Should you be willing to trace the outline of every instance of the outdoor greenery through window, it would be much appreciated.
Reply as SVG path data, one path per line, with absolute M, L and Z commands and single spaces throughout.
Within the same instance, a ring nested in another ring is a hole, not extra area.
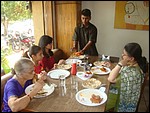
M 1 1 L 1 76 L 2 74 L 2 69 L 6 75 L 6 73 L 10 72 L 11 69 L 11 67 L 12 69 L 15 62 L 15 58 L 17 60 L 20 56 L 21 58 L 22 52 L 23 52 L 27 49 L 35 42 L 34 35 L 34 29 L 32 16 L 32 12 L 31 1 Z

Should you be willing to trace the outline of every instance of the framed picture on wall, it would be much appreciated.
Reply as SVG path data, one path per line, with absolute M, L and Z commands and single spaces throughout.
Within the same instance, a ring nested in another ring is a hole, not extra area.
M 149 1 L 116 1 L 115 10 L 115 17 L 114 28 L 123 29 L 141 30 L 149 30 Z

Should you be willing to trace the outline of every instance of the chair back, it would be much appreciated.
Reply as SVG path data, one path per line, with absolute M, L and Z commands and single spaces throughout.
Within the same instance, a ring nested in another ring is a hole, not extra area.
M 142 83 L 140 96 L 136 110 L 138 112 L 139 105 L 141 100 L 142 96 L 143 95 L 146 84 L 147 81 L 149 76 L 149 63 L 147 63 L 147 67 L 148 69 L 146 73 L 144 75 L 144 79 Z

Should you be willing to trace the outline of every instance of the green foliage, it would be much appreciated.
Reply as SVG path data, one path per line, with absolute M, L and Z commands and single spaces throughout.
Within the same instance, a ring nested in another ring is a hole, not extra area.
M 10 65 L 9 67 L 9 62 L 7 58 L 8 55 L 12 54 L 13 50 L 12 51 L 12 47 L 8 47 L 10 48 L 1 48 L 1 66 L 3 69 L 5 73 L 6 74 L 10 72 L 11 70 Z
M 8 21 L 13 21 L 27 19 L 31 18 L 32 15 L 29 9 L 27 8 L 29 4 L 27 1 L 1 1 L 1 15 L 2 21 L 6 19 L 8 19 Z

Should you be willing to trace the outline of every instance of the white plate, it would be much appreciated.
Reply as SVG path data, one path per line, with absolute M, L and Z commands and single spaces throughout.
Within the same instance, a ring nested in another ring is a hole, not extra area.
M 59 79 L 60 74 L 61 75 L 65 75 L 65 77 L 68 77 L 70 74 L 70 72 L 66 70 L 60 69 L 56 69 L 51 71 L 50 71 L 46 74 L 49 76 L 54 79 Z
M 106 102 L 107 98 L 107 97 L 106 93 L 103 92 L 97 89 L 82 89 L 84 90 L 79 90 L 81 91 L 77 92 L 76 97 L 76 99 L 80 104 L 88 106 L 96 106 L 101 105 Z M 102 98 L 104 99 L 99 103 L 92 103 L 90 99 L 92 95 L 93 94 L 98 95 Z
M 93 64 L 96 66 L 101 66 L 106 62 L 104 61 L 95 61 Z
M 101 81 L 96 79 L 97 78 L 91 78 L 87 80 L 82 82 L 82 86 L 85 88 L 93 88 L 91 89 L 99 88 L 101 84 Z
M 79 59 L 84 59 L 85 57 L 85 55 L 81 55 L 77 56 L 75 55 L 71 55 L 70 58 L 74 59 L 72 58 Z
M 96 66 L 101 66 L 110 67 L 110 63 L 107 61 L 95 61 L 93 64 Z
M 91 72 L 93 72 L 93 74 L 109 74 L 111 71 L 111 69 L 107 67 L 97 66 L 95 66 L 91 68 Z M 106 70 L 106 72 L 101 70 L 100 68 L 105 68 Z
M 42 94 L 38 94 L 35 96 L 33 97 L 36 98 L 40 98 L 45 97 L 51 94 L 51 92 L 52 94 L 54 90 L 54 86 L 53 85 L 49 86 L 50 85 L 45 84 L 43 87 L 42 91 L 47 93 Z M 26 95 L 27 94 L 31 91 L 35 84 L 33 84 L 29 85 L 25 90 Z
M 83 62 L 79 59 L 67 59 L 66 61 L 66 65 L 67 64 L 71 65 L 73 62 L 74 61 L 78 63 L 76 64 L 79 64 Z
M 73 66 L 66 64 L 67 65 L 64 64 L 60 64 L 62 65 L 57 65 L 58 70 L 59 69 L 63 69 L 68 70 Z
M 84 72 L 77 72 L 76 76 L 77 74 L 77 78 L 78 77 L 83 80 L 86 80 L 92 77 L 94 75 L 92 74 L 87 74 Z

